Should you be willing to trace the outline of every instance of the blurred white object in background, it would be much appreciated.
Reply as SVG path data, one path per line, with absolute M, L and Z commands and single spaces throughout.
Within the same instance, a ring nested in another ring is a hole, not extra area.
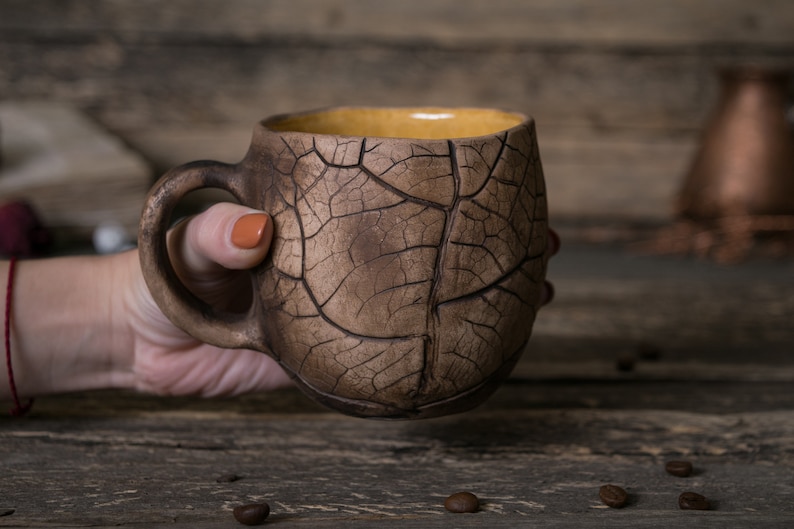
M 135 246 L 132 239 L 127 231 L 121 223 L 116 221 L 106 221 L 101 223 L 94 231 L 92 237 L 94 249 L 100 254 L 109 254 L 124 251 L 132 248 Z

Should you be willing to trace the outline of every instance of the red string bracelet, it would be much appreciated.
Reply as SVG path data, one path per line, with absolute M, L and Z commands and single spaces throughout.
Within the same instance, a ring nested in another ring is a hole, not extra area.
M 13 283 L 16 260 L 16 257 L 11 257 L 9 263 L 6 298 L 5 323 L 5 340 L 6 362 L 10 391 L 14 402 L 14 406 L 10 411 L 11 416 L 24 416 L 30 409 L 33 403 L 33 399 L 30 399 L 26 405 L 21 404 L 17 391 L 13 373 L 12 364 L 10 340 L 11 329 L 10 325 L 11 321 L 12 305 Z

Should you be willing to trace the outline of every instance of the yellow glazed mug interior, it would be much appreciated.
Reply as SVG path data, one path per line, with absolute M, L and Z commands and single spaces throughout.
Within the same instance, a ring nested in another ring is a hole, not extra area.
M 356 108 L 350 107 L 333 109 L 283 116 L 277 116 L 264 121 L 263 125 L 271 130 L 281 132 L 305 132 L 315 134 L 369 137 L 428 139 L 446 139 L 485 136 L 509 129 L 521 123 L 527 118 L 521 114 L 489 109 L 424 107 L 410 108 Z

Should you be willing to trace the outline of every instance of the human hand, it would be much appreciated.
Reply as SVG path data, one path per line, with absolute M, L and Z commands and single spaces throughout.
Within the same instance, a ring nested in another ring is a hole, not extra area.
M 135 389 L 165 395 L 227 396 L 250 392 L 270 390 L 289 385 L 290 378 L 273 359 L 262 353 L 250 350 L 223 349 L 200 342 L 176 327 L 165 317 L 150 295 L 140 270 L 137 252 L 132 252 L 134 259 L 134 285 L 128 305 L 131 333 L 135 336 L 132 368 Z M 221 203 L 194 217 L 182 222 L 168 232 L 168 247 L 172 264 L 182 283 L 198 296 L 214 306 L 242 310 L 248 307 L 252 295 L 250 277 L 246 270 L 260 263 L 267 256 L 273 233 L 272 220 L 262 212 L 230 203 Z

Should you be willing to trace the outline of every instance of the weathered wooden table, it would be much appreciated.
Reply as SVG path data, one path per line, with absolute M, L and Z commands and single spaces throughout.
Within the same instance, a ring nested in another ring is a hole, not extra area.
M 164 399 L 110 391 L 38 399 L 31 417 L 0 420 L 0 527 L 240 527 L 230 513 L 235 505 L 264 500 L 273 508 L 267 523 L 283 527 L 794 527 L 794 263 L 755 263 L 726 267 L 687 260 L 631 256 L 612 247 L 567 247 L 554 261 L 551 276 L 557 286 L 557 299 L 540 314 L 532 343 L 510 381 L 484 405 L 472 412 L 439 419 L 411 422 L 366 421 L 324 411 L 293 390 L 228 400 Z M 480 512 L 455 515 L 444 510 L 443 499 L 459 490 L 473 491 L 482 501 Z M 631 496 L 623 509 L 608 508 L 597 498 L 600 485 L 620 484 Z M 682 491 L 697 491 L 711 500 L 710 511 L 682 511 L 676 501 Z M 667 475 L 663 463 L 674 458 L 692 460 L 696 472 L 686 479 Z M 217 480 L 231 473 L 240 477 L 235 481 Z

